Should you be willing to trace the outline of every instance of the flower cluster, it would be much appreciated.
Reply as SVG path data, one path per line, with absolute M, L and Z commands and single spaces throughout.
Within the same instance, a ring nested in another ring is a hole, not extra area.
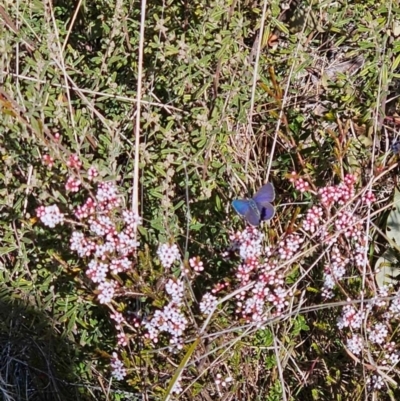
M 87 176 L 89 181 L 93 181 L 99 174 L 97 168 L 93 166 L 92 166 L 88 169 L 87 174 Z
M 161 244 L 157 250 L 157 254 L 163 267 L 166 269 L 170 269 L 174 262 L 180 258 L 180 253 L 177 245 L 175 244 L 169 245 L 171 244 Z
M 384 383 L 383 378 L 379 375 L 371 375 L 367 380 L 368 390 L 370 391 L 379 390 L 383 388 L 384 387 Z
M 327 186 L 319 189 L 318 193 L 319 195 L 321 204 L 327 207 L 337 204 L 342 205 L 346 204 L 349 200 L 353 198 L 355 194 L 355 188 L 356 176 L 349 174 L 345 176 L 345 177 L 343 182 L 338 185 L 331 186 Z
M 50 170 L 54 165 L 54 160 L 50 155 L 46 154 L 47 155 L 43 155 L 42 160 L 43 164 L 47 166 Z
M 183 281 L 170 279 L 167 283 L 165 289 L 171 300 L 162 310 L 157 310 L 151 319 L 143 324 L 147 331 L 147 337 L 155 343 L 157 343 L 161 332 L 167 332 L 171 337 L 169 343 L 179 349 L 183 348 L 183 335 L 188 322 L 182 310 L 183 304 L 184 286 Z
M 249 228 L 243 231 L 230 236 L 231 244 L 231 250 L 234 251 L 238 250 L 241 258 L 242 259 L 249 262 L 251 265 L 251 261 L 256 259 L 261 256 L 263 251 L 262 247 L 262 243 L 264 236 L 260 231 L 253 227 L 249 227 Z
M 209 293 L 207 293 L 203 296 L 202 300 L 199 305 L 200 310 L 203 314 L 208 315 L 213 311 L 217 304 L 217 298 L 213 295 Z
M 389 302 L 383 298 L 388 298 L 393 289 L 393 285 L 389 284 L 391 285 L 385 285 L 379 288 L 375 297 L 372 298 L 370 304 L 369 302 L 368 306 L 370 309 L 374 306 L 378 307 L 379 308 L 386 307 L 388 303 Z
M 385 324 L 379 322 L 379 323 L 374 324 L 372 327 L 368 328 L 368 338 L 371 343 L 382 345 L 389 333 L 388 328 Z
M 374 193 L 370 190 L 368 191 L 366 191 L 362 197 L 362 200 L 364 204 L 370 205 L 376 201 L 376 198 Z
M 352 201 L 355 197 L 355 184 L 357 179 L 355 175 L 349 174 L 344 177 L 343 181 L 337 185 L 326 186 L 318 190 L 318 202 L 309 209 L 302 223 L 303 230 L 312 235 L 313 239 L 326 255 L 324 266 L 324 272 L 322 294 L 326 299 L 334 297 L 334 288 L 345 276 L 347 268 L 353 261 L 358 268 L 364 266 L 366 262 L 366 252 L 368 240 L 365 234 L 365 228 L 359 215 Z M 300 178 L 295 172 L 290 180 L 296 184 Z M 290 252 L 290 248 L 287 255 L 288 259 L 293 256 L 297 250 Z M 373 200 L 372 195 L 367 191 L 366 196 L 368 200 Z M 285 247 L 281 255 L 286 256 Z
M 122 199 L 118 192 L 117 187 L 111 182 L 102 182 L 99 183 L 95 199 L 97 204 L 98 208 L 105 213 L 118 210 L 122 203 Z M 135 217 L 139 219 L 136 215 Z
M 236 312 L 242 317 L 248 321 L 252 321 L 260 323 L 265 319 L 265 314 L 268 310 L 269 317 L 280 315 L 288 304 L 288 300 L 291 295 L 290 291 L 286 289 L 283 277 L 279 272 L 279 259 L 284 257 L 284 248 L 289 255 L 290 249 L 295 250 L 302 241 L 300 237 L 296 235 L 288 236 L 287 239 L 281 243 L 275 256 L 269 247 L 263 247 L 263 240 L 264 236 L 256 227 L 247 227 L 246 229 L 231 236 L 231 251 L 237 251 L 241 260 L 236 269 L 237 288 L 241 288 L 252 282 L 254 284 L 249 290 L 240 292 L 236 297 Z M 201 306 L 205 310 L 209 312 L 206 302 L 212 299 L 204 297 Z
M 96 205 L 96 203 L 92 198 L 88 197 L 84 204 L 79 206 L 75 209 L 75 216 L 78 220 L 82 220 L 87 219 L 87 218 L 95 213 Z
M 322 221 L 323 215 L 323 211 L 322 207 L 317 206 L 313 206 L 312 208 L 308 210 L 306 217 L 303 221 L 303 229 L 307 231 L 312 234 L 314 234 L 320 227 Z
M 41 206 L 38 208 L 36 210 L 37 217 L 41 220 L 44 225 L 49 227 L 53 229 L 56 225 L 61 224 L 64 222 L 64 216 L 60 211 L 57 205 L 53 205 L 49 206 Z
M 216 294 L 220 292 L 229 287 L 229 283 L 227 282 L 220 282 L 215 284 L 213 289 L 211 291 L 212 294 Z M 207 295 L 206 293 L 205 295 Z
M 71 169 L 78 170 L 82 167 L 82 163 L 80 160 L 78 155 L 74 154 L 70 155 L 67 161 L 67 166 L 71 168 Z
M 130 258 L 135 252 L 139 244 L 136 238 L 136 227 L 142 220 L 132 212 L 125 210 L 118 222 L 116 212 L 120 203 L 120 199 L 116 187 L 110 183 L 100 183 L 94 199 L 89 197 L 82 206 L 77 207 L 75 214 L 81 221 L 86 219 L 89 226 L 89 232 L 74 231 L 71 236 L 69 247 L 82 257 L 91 257 L 86 274 L 91 281 L 97 285 L 98 299 L 100 303 L 110 303 L 119 284 L 109 276 L 132 271 L 133 264 Z
M 375 365 L 387 366 L 388 364 L 392 369 L 400 360 L 400 353 L 397 351 L 395 342 L 390 341 L 391 335 L 389 327 L 392 320 L 396 320 L 396 327 L 400 318 L 398 314 L 393 315 L 390 311 L 397 308 L 400 298 L 400 290 L 389 304 L 389 312 L 385 312 L 387 301 L 377 297 L 372 299 L 366 306 L 363 311 L 356 309 L 355 304 L 351 305 L 351 300 L 348 300 L 348 304 L 343 308 L 342 313 L 338 320 L 337 325 L 340 330 L 348 330 L 352 332 L 346 343 L 348 350 L 357 356 L 361 355 L 364 349 L 368 349 L 368 360 L 370 364 L 371 358 L 375 359 Z M 381 376 L 372 375 L 369 380 L 370 388 L 378 391 L 382 382 Z M 386 296 L 390 288 L 381 288 L 380 295 Z M 366 338 L 361 337 L 361 330 L 366 327 Z
M 113 377 L 117 380 L 121 380 L 125 378 L 127 374 L 126 368 L 124 366 L 123 362 L 119 360 L 118 356 L 116 352 L 115 351 L 112 355 L 111 364 L 110 362 Z
M 182 385 L 181 382 L 181 377 L 178 377 L 171 389 L 171 394 L 178 395 L 183 391 Z
M 329 261 L 327 261 L 324 267 L 324 282 L 322 292 L 324 298 L 328 299 L 333 297 L 333 290 L 335 286 L 344 276 L 346 272 L 346 268 L 349 263 L 349 259 L 343 256 L 340 252 L 338 247 L 334 246 L 330 249 L 330 256 Z
M 354 334 L 351 338 L 347 339 L 347 344 L 346 342 L 347 347 L 350 351 L 351 352 L 356 355 L 360 355 L 362 351 L 364 348 L 364 342 L 361 336 L 357 334 Z
M 200 259 L 200 257 L 196 256 L 198 257 L 193 257 L 190 259 L 189 260 L 189 264 L 192 269 L 197 273 L 204 271 L 204 267 L 203 263 Z
M 99 303 L 111 305 L 111 301 L 115 298 L 120 283 L 114 277 L 119 274 L 128 273 L 133 270 L 133 263 L 132 259 L 139 244 L 136 238 L 137 227 L 141 222 L 140 218 L 130 211 L 121 209 L 122 200 L 115 185 L 109 182 L 101 182 L 92 196 L 88 197 L 83 203 L 75 208 L 74 213 L 81 226 L 87 227 L 83 230 L 74 230 L 71 235 L 69 247 L 81 257 L 88 258 L 87 263 L 86 275 L 94 285 Z M 143 323 L 139 321 L 134 323 L 133 327 L 142 326 L 147 332 L 147 337 L 156 343 L 161 334 L 168 335 L 171 346 L 175 349 L 181 349 L 183 345 L 183 337 L 188 321 L 182 310 L 184 306 L 184 286 L 181 280 L 171 279 L 166 283 L 165 290 L 170 299 L 169 303 L 161 310 L 155 312 L 151 320 Z M 129 335 L 123 330 L 132 326 L 120 312 L 113 312 L 110 318 L 115 321 L 115 327 L 117 331 L 117 343 L 119 347 L 126 347 L 129 342 Z M 180 257 L 180 253 L 176 244 L 162 244 L 157 252 L 164 268 L 169 269 Z M 62 222 L 64 217 L 56 205 L 48 207 L 42 207 L 38 209 L 38 217 L 46 224 L 52 227 Z M 111 361 L 112 374 L 116 379 L 120 380 L 126 377 L 127 371 L 115 352 Z M 66 182 L 66 190 L 76 192 L 80 190 L 81 182 L 71 176 Z M 203 263 L 198 256 L 190 259 L 189 264 L 198 275 L 204 269 Z M 68 159 L 68 166 L 78 172 L 81 164 L 77 156 L 73 156 Z M 90 168 L 87 174 L 89 180 L 93 180 L 98 174 L 96 168 Z M 216 302 L 211 296 L 204 310 L 212 309 Z M 178 394 L 181 390 L 178 381 L 174 392 Z
M 297 234 L 290 234 L 290 235 L 280 242 L 279 245 L 278 251 L 281 259 L 286 260 L 288 260 L 292 258 L 297 252 L 301 246 L 305 239 L 301 237 Z
M 342 312 L 342 316 L 338 319 L 338 321 L 337 325 L 339 329 L 343 329 L 345 327 L 349 327 L 352 329 L 360 329 L 361 325 L 362 325 L 365 314 L 362 312 L 358 311 L 351 305 L 347 305 L 343 308 Z
M 384 359 L 382 362 L 383 365 L 388 365 L 393 366 L 397 364 L 400 360 L 400 355 L 399 351 L 396 350 L 396 343 L 392 341 L 391 342 L 385 343 L 384 348 L 385 353 L 384 354 Z
M 301 192 L 306 192 L 310 190 L 310 186 L 309 183 L 302 178 L 298 176 L 299 175 L 295 172 L 292 172 L 289 178 L 289 181 L 293 183 L 296 189 L 300 191 Z
M 343 211 L 339 211 L 336 216 L 335 221 L 335 228 L 336 232 L 342 233 L 345 237 L 350 238 L 356 240 L 362 235 L 362 226 L 359 222 L 359 218 L 355 215 L 353 211 L 349 210 L 345 210 Z
M 78 179 L 74 177 L 70 176 L 67 180 L 65 187 L 66 191 L 74 192 L 78 192 L 80 188 L 81 184 L 81 181 Z

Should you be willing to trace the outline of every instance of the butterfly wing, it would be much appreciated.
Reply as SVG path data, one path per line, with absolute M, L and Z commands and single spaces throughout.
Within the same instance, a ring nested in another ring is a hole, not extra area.
M 260 222 L 261 215 L 257 205 L 251 198 L 250 200 L 235 200 L 232 202 L 232 206 L 239 215 L 243 216 L 248 223 L 253 226 L 258 226 Z
M 267 183 L 260 188 L 258 192 L 254 195 L 253 199 L 257 206 L 260 213 L 260 220 L 263 221 L 269 220 L 275 215 L 275 210 L 271 203 L 275 198 L 275 193 L 273 185 L 271 183 Z
M 250 208 L 249 200 L 245 200 L 237 199 L 232 202 L 232 205 L 235 210 L 239 215 L 244 216 L 245 216 L 248 211 Z
M 272 202 L 275 198 L 275 191 L 273 186 L 272 183 L 268 183 L 264 185 L 263 185 L 253 197 L 254 201 L 258 204 L 262 205 L 267 202 L 267 203 Z
M 273 206 L 269 203 L 266 202 L 262 205 L 264 206 L 260 206 L 258 203 L 257 206 L 259 207 L 260 213 L 260 220 L 263 221 L 271 220 L 275 213 L 275 210 Z

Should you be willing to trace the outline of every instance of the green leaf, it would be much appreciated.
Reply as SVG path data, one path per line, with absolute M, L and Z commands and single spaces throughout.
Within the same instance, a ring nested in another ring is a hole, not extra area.
M 290 33 L 288 29 L 282 22 L 275 18 L 272 18 L 272 20 L 276 26 L 277 26 L 279 30 L 287 35 L 291 34 Z
M 176 204 L 173 208 L 174 212 L 175 211 L 181 208 L 185 203 L 185 202 L 186 201 L 182 200 Z
M 386 285 L 391 284 L 397 284 L 399 280 L 397 278 L 400 274 L 400 269 L 397 256 L 393 250 L 394 249 L 388 248 L 384 253 L 377 261 L 375 265 L 376 279 L 377 285 L 381 288 Z
M 0 256 L 3 256 L 8 254 L 12 252 L 17 249 L 19 248 L 16 246 L 12 246 L 10 247 L 0 247 Z
M 393 240 L 400 247 L 400 192 L 396 187 L 395 191 L 393 203 L 394 207 L 390 213 L 387 220 L 386 229 L 386 234 L 388 238 Z
M 297 335 L 300 334 L 301 331 L 309 331 L 310 329 L 306 322 L 305 318 L 302 316 L 300 315 L 294 320 L 293 335 Z

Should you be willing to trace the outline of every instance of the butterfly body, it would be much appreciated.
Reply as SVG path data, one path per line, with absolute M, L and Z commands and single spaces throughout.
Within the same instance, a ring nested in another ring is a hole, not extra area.
M 272 183 L 266 183 L 251 199 L 238 199 L 233 201 L 232 204 L 233 207 L 238 214 L 245 218 L 248 223 L 253 226 L 258 226 L 261 221 L 269 220 L 273 217 L 275 212 L 274 208 L 271 204 L 275 197 L 275 192 Z

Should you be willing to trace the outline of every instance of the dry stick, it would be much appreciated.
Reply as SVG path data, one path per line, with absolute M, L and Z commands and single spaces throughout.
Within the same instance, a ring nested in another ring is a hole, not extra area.
M 285 388 L 285 381 L 283 373 L 283 369 L 281 363 L 281 359 L 279 356 L 279 348 L 277 343 L 277 339 L 275 335 L 273 335 L 273 347 L 277 365 L 279 377 L 281 384 L 281 392 L 283 401 L 287 401 L 287 398 Z M 273 330 L 272 333 L 274 334 Z
M 287 102 L 289 88 L 291 84 L 291 79 L 295 68 L 295 64 L 293 61 L 289 74 L 287 83 L 285 89 L 284 95 L 282 101 L 278 119 L 274 135 L 273 143 L 271 148 L 269 161 L 266 176 L 266 181 L 268 181 L 272 165 L 275 150 L 279 131 L 284 114 L 284 110 Z M 312 2 L 310 2 L 304 23 L 301 31 L 299 35 L 300 39 L 303 35 L 307 24 L 308 19 L 311 14 L 311 10 Z M 294 56 L 294 60 L 297 57 L 301 44 L 299 39 Z
M 135 136 L 135 153 L 133 182 L 132 195 L 132 210 L 137 216 L 139 212 L 138 208 L 139 168 L 140 135 L 141 99 L 142 86 L 143 64 L 144 35 L 145 25 L 146 0 L 141 0 L 141 13 L 140 30 L 139 53 L 138 68 L 137 91 L 137 97 L 136 120 L 134 136 Z
M 248 123 L 246 128 L 245 139 L 248 140 L 248 136 L 250 129 L 252 133 L 252 121 L 254 109 L 255 97 L 256 86 L 258 78 L 258 69 L 261 50 L 261 46 L 263 41 L 264 29 L 266 17 L 266 13 L 268 1 L 264 0 L 263 8 L 260 27 L 259 34 L 259 39 L 257 45 L 257 49 L 256 58 L 254 66 L 253 76 L 253 80 L 251 96 L 250 111 L 249 109 Z M 249 160 L 249 155 L 250 149 L 248 149 L 245 164 L 245 172 L 247 173 L 248 164 Z
M 26 213 L 28 204 L 28 198 L 31 187 L 31 182 L 33 171 L 33 166 L 34 165 L 30 164 L 28 170 L 28 174 L 25 193 L 25 198 L 23 208 L 23 214 L 25 217 Z
M 381 127 L 383 122 L 383 116 L 379 116 L 379 112 L 382 104 L 382 113 L 384 112 L 387 94 L 387 82 L 383 82 L 383 70 L 381 69 L 379 76 L 379 81 L 376 105 L 374 127 L 374 136 L 372 148 L 371 165 L 371 177 L 367 186 L 367 188 L 372 189 L 372 185 L 374 181 L 374 173 L 375 151 L 378 131 Z M 361 303 L 360 308 L 362 312 L 364 309 L 364 297 L 365 289 L 366 273 L 368 250 L 368 246 L 365 245 L 364 258 L 362 280 Z M 365 228 L 367 244 L 368 245 L 368 234 L 370 229 L 371 215 L 371 210 L 369 207 L 367 216 L 366 229 Z M 384 58 L 387 48 L 387 42 L 384 40 L 384 45 L 379 59 L 384 62 Z M 390 18 L 392 2 L 391 1 L 387 21 L 390 21 Z M 366 332 L 366 319 L 363 326 L 364 332 Z M 383 84 L 385 85 L 383 98 L 381 98 L 382 94 Z M 365 367 L 363 363 L 363 371 L 365 377 Z M 366 388 L 365 390 L 366 398 L 368 396 Z
M 79 0 L 79 2 L 76 7 L 74 14 L 71 21 L 65 38 L 63 43 L 61 52 L 64 53 L 65 48 L 72 30 L 74 26 L 77 16 L 78 13 L 81 7 L 83 0 Z
M 137 89 L 137 106 L 135 114 L 136 114 L 136 120 L 134 136 L 135 138 L 134 171 L 133 177 L 132 200 L 132 210 L 134 214 L 139 215 L 139 209 L 138 205 L 139 197 L 139 166 L 140 136 L 140 128 L 141 106 L 142 86 L 143 64 L 144 39 L 146 4 L 146 0 L 141 0 L 141 18 L 140 23 L 139 54 L 138 66 Z M 139 346 L 139 357 L 141 362 L 141 353 L 143 347 Z M 135 239 L 137 236 L 137 225 L 135 225 Z
M 16 71 L 19 75 L 20 69 L 20 46 L 18 41 L 16 44 Z M 22 102 L 23 98 L 20 88 L 20 83 L 18 79 L 16 82 L 16 89 L 21 102 Z M 19 9 L 20 3 L 19 5 L 19 0 L 17 0 L 16 5 L 17 9 L 16 11 L 17 19 L 16 23 L 17 25 L 17 29 L 19 29 L 19 18 L 20 12 L 19 14 Z
M 186 216 L 186 235 L 184 253 L 185 258 L 187 253 L 188 252 L 189 238 L 190 226 L 191 216 L 190 207 L 189 190 L 188 185 L 189 181 L 187 169 L 185 160 L 184 162 L 183 160 L 183 165 L 185 176 L 185 184 L 186 204 L 187 209 Z
M 65 84 L 68 82 L 68 75 L 66 69 L 62 50 L 60 40 L 59 33 L 56 20 L 54 13 L 53 7 L 51 2 L 48 2 L 50 9 L 51 13 L 51 17 L 54 29 L 54 32 L 57 39 L 57 47 L 59 51 L 59 63 L 55 54 L 54 60 L 56 60 L 58 66 L 61 70 L 64 78 Z M 70 115 L 71 123 L 73 130 L 76 144 L 80 143 L 78 139 L 72 105 L 70 90 L 67 89 L 66 91 L 68 102 L 68 106 Z M 80 148 L 75 150 L 80 153 Z
M 59 84 L 26 76 L 8 72 L 0 70 L 1 73 L 28 81 L 36 82 L 44 84 L 48 84 L 50 87 L 54 87 L 66 89 L 79 91 L 82 93 L 90 94 L 107 98 L 111 98 L 129 103 L 136 103 L 136 100 L 126 96 L 123 96 L 110 93 L 95 91 L 87 89 L 78 88 L 74 82 L 69 76 L 69 80 L 72 84 L 71 86 L 67 85 Z M 178 108 L 157 102 L 152 102 L 141 100 L 141 103 L 144 104 L 161 108 L 165 109 L 168 113 L 172 114 L 172 111 L 184 112 L 183 110 Z

